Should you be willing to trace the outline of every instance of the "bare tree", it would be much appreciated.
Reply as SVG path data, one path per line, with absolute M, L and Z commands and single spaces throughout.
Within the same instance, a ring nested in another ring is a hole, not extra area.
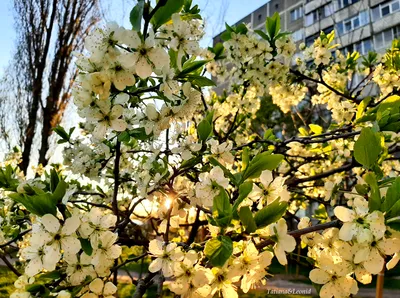
M 49 147 L 48 139 L 54 127 L 60 122 L 64 110 L 70 97 L 69 93 L 76 71 L 71 62 L 73 58 L 72 52 L 81 50 L 83 46 L 83 41 L 88 32 L 98 20 L 98 0 L 14 0 L 15 22 L 17 34 L 16 52 L 11 64 L 7 70 L 0 92 L 1 108 L 0 115 L 3 120 L 0 124 L 5 138 L 10 137 L 6 130 L 14 129 L 14 136 L 18 136 L 18 142 L 22 149 L 22 158 L 21 169 L 26 172 L 29 165 L 35 136 L 37 134 L 41 136 L 39 144 L 39 162 L 46 166 L 47 162 L 46 153 Z

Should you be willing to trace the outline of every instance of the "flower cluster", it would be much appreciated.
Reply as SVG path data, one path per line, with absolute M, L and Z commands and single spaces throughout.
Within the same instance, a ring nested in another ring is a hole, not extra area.
M 118 274 L 130 263 L 138 263 L 141 271 L 135 283 L 135 297 L 143 297 L 150 285 L 157 283 L 160 291 L 166 279 L 169 291 L 181 297 L 209 298 L 217 296 L 234 298 L 268 282 L 272 262 L 285 266 L 289 264 L 297 246 L 308 247 L 308 258 L 314 267 L 308 274 L 312 282 L 321 285 L 320 297 L 347 297 L 358 293 L 358 283 L 369 284 L 374 274 L 394 268 L 400 259 L 399 210 L 400 165 L 398 155 L 400 103 L 398 77 L 400 54 L 392 49 L 382 59 L 371 53 L 359 63 L 360 55 L 356 52 L 345 55 L 336 49 L 334 33 L 322 33 L 310 47 L 300 46 L 304 56 L 295 55 L 296 45 L 290 35 L 280 31 L 279 13 L 267 19 L 265 31 L 249 29 L 246 25 L 228 26 L 222 37 L 224 42 L 203 50 L 199 43 L 205 29 L 198 8 L 190 0 L 177 7 L 174 0 L 160 1 L 153 7 L 140 0 L 131 13 L 132 29 L 123 28 L 114 23 L 96 29 L 86 38 L 84 54 L 77 54 L 78 78 L 73 91 L 74 103 L 82 122 L 77 130 L 58 127 L 54 129 L 63 145 L 64 164 L 36 168 L 35 178 L 29 179 L 17 168 L 22 155 L 17 150 L 0 165 L 0 254 L 19 258 L 21 262 L 11 269 L 22 276 L 15 282 L 14 298 L 52 296 L 63 298 L 78 297 L 89 298 L 117 296 Z M 213 91 L 207 88 L 219 80 L 221 84 Z M 366 95 L 371 90 L 378 94 Z M 312 221 L 304 215 L 313 215 Z
M 372 280 L 372 276 L 381 272 L 384 268 L 385 264 L 384 260 L 386 256 L 391 256 L 398 252 L 400 245 L 400 240 L 398 232 L 387 228 L 385 224 L 384 215 L 379 211 L 369 211 L 368 203 L 364 198 L 357 197 L 352 205 L 351 209 L 341 206 L 336 207 L 334 210 L 335 215 L 343 222 L 343 226 L 339 229 L 333 228 L 326 230 L 321 234 L 315 233 L 304 235 L 302 239 L 309 247 L 308 255 L 315 260 L 318 268 L 314 269 L 310 272 L 310 279 L 315 283 L 323 285 L 320 292 L 320 297 L 342 297 L 358 293 L 357 281 L 363 284 L 369 284 Z M 304 228 L 308 226 L 309 220 L 303 218 L 300 227 Z

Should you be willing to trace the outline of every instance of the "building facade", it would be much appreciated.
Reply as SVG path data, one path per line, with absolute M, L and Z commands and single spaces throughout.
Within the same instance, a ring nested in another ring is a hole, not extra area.
M 305 42 L 308 47 L 319 35 L 321 31 L 328 33 L 335 29 L 336 42 L 341 44 L 341 48 L 344 52 L 356 50 L 362 55 L 367 53 L 371 50 L 382 52 L 391 45 L 392 40 L 400 37 L 400 0 L 291 0 L 270 0 L 262 6 L 236 23 L 236 24 L 243 23 L 249 24 L 251 28 L 265 31 L 265 20 L 267 16 L 271 16 L 276 12 L 280 13 L 282 30 L 292 32 L 293 39 L 298 43 Z M 221 34 L 214 37 L 213 42 L 215 44 L 222 41 Z

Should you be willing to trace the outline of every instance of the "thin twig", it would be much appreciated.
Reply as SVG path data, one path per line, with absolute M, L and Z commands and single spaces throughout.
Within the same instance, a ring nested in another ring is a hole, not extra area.
M 340 226 L 340 222 L 338 220 L 334 220 L 334 221 L 326 223 L 320 224 L 310 227 L 293 231 L 287 233 L 295 238 L 301 237 L 300 236 L 302 235 L 317 231 L 324 230 L 329 228 L 338 227 Z M 267 246 L 276 243 L 272 240 L 268 239 L 269 240 L 262 241 L 255 246 L 259 249 L 261 249 Z
M 117 197 L 118 196 L 119 180 L 120 165 L 121 149 L 121 142 L 117 140 L 116 146 L 115 149 L 115 162 L 113 174 L 114 174 L 114 186 L 112 202 L 112 208 L 113 212 L 117 217 L 119 222 L 119 213 Z
M 31 231 L 31 229 L 28 229 L 20 233 L 15 237 L 7 242 L 2 244 L 0 244 L 0 249 L 5 247 L 13 243 L 23 236 Z

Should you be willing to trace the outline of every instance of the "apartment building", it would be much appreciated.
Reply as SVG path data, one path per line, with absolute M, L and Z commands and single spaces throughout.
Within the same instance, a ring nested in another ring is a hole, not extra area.
M 254 29 L 265 30 L 265 20 L 267 16 L 271 16 L 276 12 L 280 13 L 282 30 L 292 32 L 294 40 L 298 43 L 303 42 L 309 45 L 318 37 L 321 31 L 328 33 L 334 29 L 336 34 L 336 42 L 340 43 L 344 52 L 356 50 L 365 55 L 369 50 L 375 50 L 381 52 L 390 46 L 392 40 L 400 37 L 400 0 L 291 0 L 270 0 L 253 12 L 236 22 L 249 24 Z M 220 34 L 214 37 L 213 42 L 216 43 L 221 42 Z

